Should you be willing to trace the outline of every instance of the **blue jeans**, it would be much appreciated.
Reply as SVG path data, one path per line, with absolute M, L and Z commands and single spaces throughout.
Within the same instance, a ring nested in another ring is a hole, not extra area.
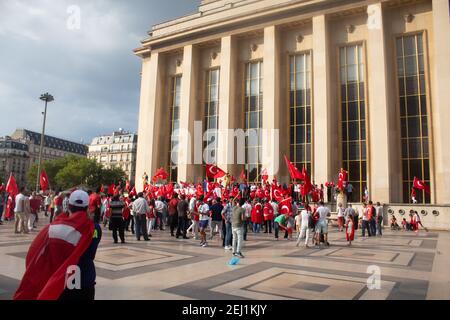
M 1 221 L 3 214 L 4 206 L 2 205 L 0 205 L 0 221 Z
M 146 219 L 146 215 L 144 214 L 137 214 L 135 217 L 136 240 L 140 240 L 141 236 L 145 237 L 144 238 L 144 240 L 148 241 L 149 239 L 147 229 Z
M 373 219 L 369 220 L 369 222 L 370 232 L 371 236 L 376 236 L 376 223 L 375 219 Z
M 255 233 L 259 233 L 260 231 L 261 225 L 256 223 L 253 223 L 253 232 Z
M 371 235 L 371 233 L 369 221 L 363 220 L 362 223 L 362 236 L 365 237 L 365 231 L 367 228 L 369 238 Z
M 225 246 L 231 246 L 232 244 L 232 226 L 230 222 L 226 222 L 226 229 L 225 242 Z

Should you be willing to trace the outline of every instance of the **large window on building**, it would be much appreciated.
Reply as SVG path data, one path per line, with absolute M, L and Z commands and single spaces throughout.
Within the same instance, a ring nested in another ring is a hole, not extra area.
M 260 157 L 261 151 L 261 131 L 263 123 L 263 61 L 257 61 L 255 62 L 246 63 L 245 92 L 245 127 L 247 134 L 245 147 L 246 157 L 246 169 L 248 181 L 257 181 L 261 172 L 262 166 Z
M 181 75 L 178 75 L 171 78 L 171 88 L 170 111 L 170 137 L 169 164 L 169 180 L 175 182 L 177 181 L 178 175 L 178 164 L 177 166 L 178 158 L 179 137 L 180 119 L 180 113 L 181 91 Z
M 311 119 L 311 57 L 310 53 L 304 53 L 291 56 L 290 59 L 290 160 L 299 168 L 306 166 L 308 172 L 312 172 L 311 165 L 312 142 L 311 137 L 312 126 Z
M 207 159 L 204 160 L 209 164 L 215 164 L 217 161 L 218 135 L 218 119 L 219 97 L 219 82 L 220 70 L 218 69 L 207 70 L 206 81 L 205 113 L 204 129 L 207 134 L 206 135 L 205 147 L 207 150 Z
M 403 202 L 408 203 L 411 201 L 410 194 L 413 184 L 414 176 L 430 185 L 430 179 L 429 144 L 427 106 L 426 79 L 425 81 L 425 63 L 423 39 L 423 34 L 418 34 L 399 37 L 396 41 L 397 63 L 397 72 L 399 87 L 400 113 L 401 129 L 402 166 Z M 417 190 L 417 201 L 420 203 L 430 203 L 430 196 L 424 192 Z
M 357 202 L 362 201 L 364 192 L 367 185 L 366 121 L 365 78 L 365 73 L 364 52 L 362 43 L 343 47 L 340 48 L 340 74 L 341 96 L 341 127 L 342 149 L 342 156 L 343 168 L 349 172 L 348 181 L 353 186 L 352 201 Z

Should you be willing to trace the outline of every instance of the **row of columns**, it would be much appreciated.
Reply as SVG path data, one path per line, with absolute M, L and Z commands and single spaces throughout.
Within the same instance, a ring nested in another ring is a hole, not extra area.
M 392 174 L 394 159 L 389 135 L 390 121 L 396 121 L 389 113 L 397 106 L 389 104 L 386 63 L 386 41 L 384 31 L 383 14 L 380 14 L 378 23 L 368 28 L 367 51 L 367 62 L 372 66 L 368 86 L 368 110 L 367 119 L 370 128 L 368 136 L 368 174 L 370 178 L 368 183 L 372 198 L 384 202 L 391 202 L 393 185 L 397 187 Z M 319 183 L 332 180 L 336 173 L 335 157 L 332 153 L 334 140 L 332 133 L 332 104 L 331 87 L 336 84 L 330 79 L 330 50 L 327 18 L 324 14 L 312 18 L 313 33 L 312 63 L 313 81 L 313 177 Z M 155 52 L 143 60 L 137 168 L 137 175 L 141 176 L 145 170 L 153 173 L 157 169 L 160 148 L 158 138 L 160 130 L 165 124 L 158 123 L 162 107 L 161 92 L 164 63 L 160 53 Z M 280 66 L 281 50 L 279 30 L 275 25 L 264 28 L 263 129 L 280 129 Z M 221 40 L 221 49 L 219 131 L 225 132 L 229 129 L 237 128 L 235 113 L 240 112 L 242 107 L 236 100 L 236 76 L 238 65 L 238 44 L 235 36 L 224 36 Z M 194 109 L 197 103 L 196 98 L 199 63 L 199 51 L 192 45 L 188 45 L 184 47 L 180 124 L 181 128 L 186 129 L 193 135 Z M 448 65 L 449 50 L 448 39 L 445 44 L 436 39 L 444 39 L 450 34 L 448 23 L 444 20 L 448 7 L 447 1 L 433 0 L 434 30 L 437 54 L 434 58 L 436 65 Z M 193 145 L 181 137 L 180 163 L 178 173 L 178 181 L 194 181 L 194 175 L 193 162 Z M 436 69 L 434 95 L 438 113 L 450 99 L 448 86 L 449 73 L 449 69 Z M 235 155 L 230 154 L 228 146 L 234 141 L 233 132 L 229 131 L 218 140 L 218 165 L 229 172 L 233 172 Z M 280 166 L 283 166 L 282 154 L 278 149 L 279 141 L 263 141 L 262 145 L 270 149 L 275 157 L 279 157 Z M 445 168 L 442 163 L 436 166 L 437 173 L 446 171 L 445 175 L 436 181 L 438 187 L 449 185 L 449 168 Z M 441 119 L 434 114 L 434 124 L 441 127 L 449 123 L 449 111 L 440 113 Z M 276 161 L 267 157 L 263 159 L 263 167 L 268 168 L 271 174 L 276 167 Z M 436 147 L 437 157 L 450 158 L 449 148 Z M 367 9 L 382 13 L 381 3 L 374 3 Z M 437 199 L 450 202 L 449 195 Z M 265 139 L 277 139 L 273 136 Z M 277 138 L 285 140 L 286 136 Z

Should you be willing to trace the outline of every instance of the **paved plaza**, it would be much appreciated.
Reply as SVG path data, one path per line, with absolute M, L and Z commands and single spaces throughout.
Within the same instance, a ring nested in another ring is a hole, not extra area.
M 330 235 L 331 247 L 319 249 L 296 248 L 295 241 L 275 240 L 272 235 L 250 233 L 243 252 L 246 257 L 235 266 L 228 265 L 231 255 L 230 251 L 224 251 L 217 235 L 207 248 L 200 248 L 196 240 L 175 240 L 168 231 L 155 231 L 150 242 L 138 242 L 127 232 L 127 244 L 114 245 L 109 231 L 105 230 L 96 258 L 97 276 L 96 300 L 160 300 L 173 299 L 180 300 L 199 299 L 203 300 L 276 299 L 403 299 L 450 299 L 450 232 L 422 232 L 418 233 L 386 230 L 383 237 L 363 238 L 358 235 L 351 248 L 346 245 L 344 233 L 339 233 L 336 228 L 331 228 Z M 0 300 L 11 299 L 25 270 L 25 257 L 30 244 L 37 232 L 27 235 L 14 235 L 12 222 L 6 222 L 0 229 Z M 381 288 L 369 291 L 367 284 L 369 266 L 379 266 L 381 273 Z M 42 216 L 41 223 L 48 222 Z

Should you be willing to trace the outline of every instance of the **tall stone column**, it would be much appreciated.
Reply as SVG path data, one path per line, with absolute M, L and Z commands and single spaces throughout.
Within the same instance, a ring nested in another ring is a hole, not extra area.
M 434 75 L 432 81 L 432 112 L 431 116 L 432 124 L 432 130 L 434 144 L 431 150 L 434 150 L 434 173 L 431 177 L 432 181 L 431 188 L 431 197 L 433 202 L 440 204 L 450 204 L 450 192 L 447 190 L 450 185 L 450 168 L 449 164 L 450 154 L 450 149 L 448 146 L 448 126 L 450 123 L 450 112 L 449 108 L 450 94 L 449 86 L 450 80 L 450 14 L 449 1 L 441 0 L 433 0 L 432 4 L 433 8 L 433 30 L 434 52 L 430 52 L 434 61 L 432 66 Z
M 368 23 L 367 58 L 365 62 L 368 65 L 369 75 L 366 75 L 369 94 L 368 105 L 368 113 L 366 116 L 369 126 L 367 134 L 368 147 L 367 154 L 369 179 L 368 183 L 370 195 L 372 200 L 388 203 L 391 201 L 391 180 L 390 176 L 391 168 L 391 157 L 389 135 L 389 111 L 395 107 L 388 98 L 385 39 L 382 7 L 381 3 L 376 3 L 368 6 L 368 14 L 369 16 Z
M 155 52 L 147 55 L 143 57 L 140 104 L 138 131 L 138 149 L 136 163 L 136 175 L 135 179 L 137 191 L 143 191 L 142 177 L 145 171 L 150 178 L 157 168 L 160 155 L 158 144 L 158 134 L 161 129 L 161 121 L 157 121 L 161 118 L 161 113 L 163 82 L 162 67 L 164 58 L 159 53 Z
M 277 27 L 272 26 L 264 28 L 264 63 L 263 67 L 264 72 L 263 85 L 263 124 L 262 147 L 262 167 L 268 169 L 269 181 L 278 174 L 280 162 L 279 127 L 281 109 L 280 100 L 280 53 L 279 36 Z
M 327 20 L 326 15 L 321 15 L 313 17 L 313 88 L 314 92 L 313 107 L 313 148 L 314 162 L 313 177 L 316 183 L 320 184 L 331 180 L 333 176 L 331 162 L 331 121 L 337 121 L 337 119 L 330 119 L 330 104 L 331 100 L 330 96 L 329 61 L 329 50 Z
M 189 181 L 194 182 L 193 162 L 194 125 L 197 102 L 198 65 L 199 58 L 198 55 L 198 49 L 191 45 L 184 46 L 183 65 L 183 74 L 181 82 L 181 97 L 180 120 L 179 145 L 180 147 L 178 151 L 178 181 Z
M 236 114 L 235 110 L 236 106 L 235 100 L 236 90 L 237 52 L 237 46 L 236 39 L 232 36 L 226 36 L 221 39 L 221 57 L 219 93 L 219 130 L 217 162 L 218 166 L 224 170 L 231 173 L 237 174 L 235 168 L 234 143 L 233 129 L 235 128 L 235 123 Z

